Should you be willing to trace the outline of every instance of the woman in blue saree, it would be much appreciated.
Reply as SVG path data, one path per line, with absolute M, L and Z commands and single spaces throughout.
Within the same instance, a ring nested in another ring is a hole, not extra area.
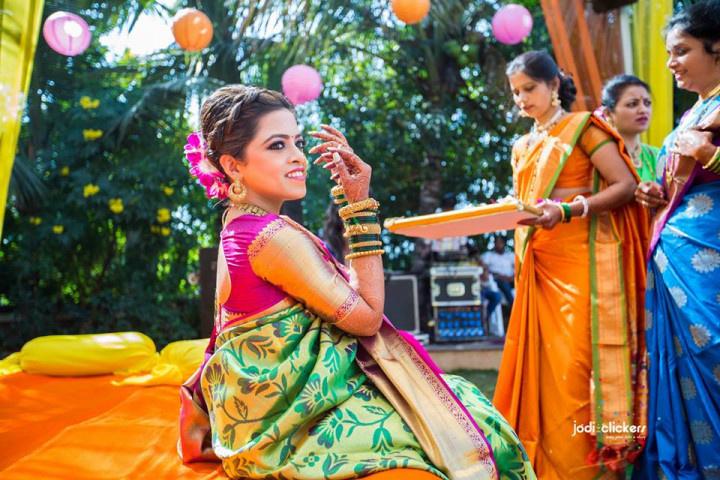
M 635 196 L 642 205 L 657 209 L 654 217 L 648 271 L 646 306 L 646 332 L 649 367 L 648 437 L 646 447 L 635 472 L 635 479 L 687 479 L 720 478 L 720 147 L 719 121 L 720 115 L 720 0 L 698 2 L 674 16 L 669 22 L 666 32 L 666 44 L 669 55 L 668 65 L 679 87 L 699 94 L 698 102 L 682 117 L 679 125 L 666 139 L 658 157 L 658 174 L 662 183 L 646 182 L 639 185 Z

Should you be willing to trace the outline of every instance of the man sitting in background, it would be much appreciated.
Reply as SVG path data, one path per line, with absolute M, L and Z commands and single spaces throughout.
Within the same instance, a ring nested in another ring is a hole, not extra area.
M 514 271 L 515 261 L 513 253 L 505 250 L 506 244 L 504 237 L 497 235 L 494 238 L 494 245 L 492 251 L 485 252 L 482 256 L 482 261 L 488 268 L 493 275 L 494 279 L 507 302 L 511 305 L 514 299 L 513 291 L 514 283 Z

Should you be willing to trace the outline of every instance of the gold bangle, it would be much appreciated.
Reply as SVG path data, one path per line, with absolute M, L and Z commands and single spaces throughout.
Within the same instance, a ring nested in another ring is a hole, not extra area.
M 718 170 L 720 170 L 720 147 L 717 147 L 714 155 L 707 164 L 703 165 L 703 169 L 712 171 L 714 173 L 719 173 Z
M 368 198 L 358 202 L 352 203 L 342 208 L 338 212 L 341 218 L 345 219 L 347 215 L 361 211 L 366 210 L 378 210 L 380 205 L 378 201 L 372 198 Z
M 337 185 L 333 187 L 332 187 L 330 191 L 330 192 L 333 197 L 337 197 L 345 194 L 344 189 L 342 185 Z
M 339 197 L 341 198 L 333 198 L 333 203 L 337 205 L 341 205 L 347 203 L 347 200 L 343 197 Z
M 346 239 L 347 238 L 354 235 L 373 234 L 381 234 L 381 226 L 378 224 L 357 224 L 355 225 L 348 225 L 343 235 Z
M 378 250 L 374 250 L 359 252 L 351 253 L 345 256 L 345 260 L 350 260 L 361 257 L 367 256 L 382 255 L 385 253 L 384 249 L 376 249 Z
M 378 241 L 366 241 L 355 243 L 351 243 L 349 246 L 351 250 L 356 249 L 354 248 L 369 247 L 378 247 L 383 245 L 382 241 L 376 240 Z
M 356 212 L 346 215 L 345 219 L 348 219 L 362 217 L 368 217 L 377 216 L 377 212 L 375 211 L 358 211 L 360 212 Z

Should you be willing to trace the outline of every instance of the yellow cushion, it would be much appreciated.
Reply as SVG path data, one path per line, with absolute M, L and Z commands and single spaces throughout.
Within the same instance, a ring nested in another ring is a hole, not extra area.
M 158 356 L 154 342 L 148 337 L 138 332 L 119 332 L 117 333 L 70 335 L 58 335 L 38 337 L 26 343 L 21 350 L 19 359 L 22 370 L 28 373 L 62 376 L 79 376 L 109 374 L 132 374 L 151 370 L 156 363 Z
M 22 371 L 19 361 L 20 357 L 20 352 L 15 352 L 6 357 L 0 361 L 0 376 L 7 375 L 18 372 Z
M 117 385 L 180 385 L 188 378 L 201 366 L 209 339 L 186 340 L 172 342 L 162 349 L 159 360 L 149 373 L 134 376 L 112 382 Z

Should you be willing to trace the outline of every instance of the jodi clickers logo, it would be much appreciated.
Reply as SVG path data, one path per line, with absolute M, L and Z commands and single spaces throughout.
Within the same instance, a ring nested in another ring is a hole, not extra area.
M 612 422 L 600 424 L 599 425 L 592 421 L 586 424 L 579 424 L 574 420 L 572 437 L 574 437 L 580 433 L 587 433 L 593 435 L 597 435 L 597 433 L 601 433 L 607 436 L 618 436 L 633 433 L 645 433 L 646 429 L 646 425 L 638 425 L 628 424 L 624 422 Z

